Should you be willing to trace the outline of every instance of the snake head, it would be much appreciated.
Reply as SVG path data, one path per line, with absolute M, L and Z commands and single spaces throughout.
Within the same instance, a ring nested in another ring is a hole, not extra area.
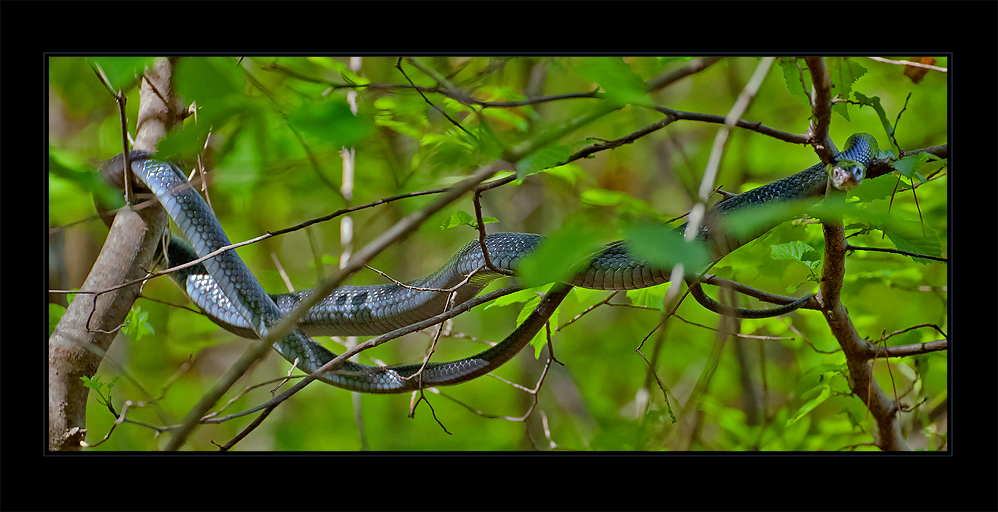
M 844 191 L 853 189 L 861 184 L 865 173 L 865 165 L 859 162 L 843 159 L 841 159 L 836 162 L 828 165 L 829 174 L 832 183 L 836 188 Z

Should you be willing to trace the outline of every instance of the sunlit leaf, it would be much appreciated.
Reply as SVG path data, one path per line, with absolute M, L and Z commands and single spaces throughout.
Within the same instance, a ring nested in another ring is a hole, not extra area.
M 802 59 L 788 58 L 779 58 L 778 62 L 781 69 L 786 87 L 791 96 L 797 99 L 800 104 L 806 107 L 810 107 L 810 94 L 805 88 L 804 84 L 810 84 L 810 74 L 803 62 Z
M 644 82 L 621 57 L 596 57 L 583 60 L 579 70 L 583 75 L 597 83 L 604 90 L 607 97 L 611 100 L 621 104 L 650 104 L 651 100 L 648 96 Z
M 48 303 L 48 319 L 49 329 L 48 335 L 51 336 L 62 317 L 65 314 L 66 308 L 59 304 L 53 303 Z
M 465 225 L 477 229 L 478 227 L 477 219 L 470 214 L 462 210 L 459 210 L 452 213 L 451 216 L 444 220 L 441 225 L 441 229 L 448 229 L 453 227 Z M 487 224 L 499 222 L 495 217 L 483 217 L 483 223 Z
M 663 283 L 665 284 L 650 287 L 633 290 L 627 290 L 626 295 L 634 305 L 658 309 L 665 312 L 665 307 L 664 300 L 671 283 Z
M 790 242 L 790 243 L 771 245 L 771 257 L 775 260 L 792 260 L 802 264 L 812 269 L 816 269 L 820 265 L 821 255 L 814 248 L 807 244 L 802 242 Z

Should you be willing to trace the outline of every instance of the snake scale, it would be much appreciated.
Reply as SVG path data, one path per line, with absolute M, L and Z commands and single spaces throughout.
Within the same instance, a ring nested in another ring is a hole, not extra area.
M 434 274 L 402 285 L 341 286 L 310 310 L 297 327 L 274 345 L 275 350 L 305 373 L 312 373 L 337 356 L 309 338 L 313 335 L 380 335 L 443 313 L 449 293 L 414 289 L 447 289 L 461 283 L 471 272 L 479 271 L 455 292 L 454 305 L 468 301 L 500 274 L 485 270 L 481 245 L 477 239 L 460 250 Z M 242 337 L 262 337 L 311 290 L 269 295 L 232 249 L 170 275 L 213 322 Z M 514 356 L 545 324 L 536 313 L 547 305 L 544 301 L 533 314 L 501 343 L 483 352 L 458 361 L 396 366 L 368 366 L 346 361 L 318 376 L 320 380 L 341 388 L 367 393 L 395 393 L 467 381 L 497 368 Z M 217 218 L 177 165 L 153 159 L 149 152 L 133 151 L 128 155 L 135 178 L 157 197 L 191 245 L 174 236 L 166 252 L 171 267 L 193 261 L 231 244 Z M 865 167 L 877 154 L 876 140 L 868 134 L 854 134 L 828 168 L 821 162 L 803 171 L 722 201 L 708 210 L 708 219 L 770 202 L 821 197 L 829 180 L 838 188 L 849 189 L 861 182 Z M 624 243 L 607 244 L 567 285 L 604 290 L 625 290 L 652 286 L 669 281 L 671 268 L 655 268 L 629 254 Z M 485 236 L 484 244 L 495 267 L 515 271 L 519 262 L 544 240 L 540 235 L 525 233 L 496 233 Z M 121 188 L 123 184 L 124 155 L 118 155 L 103 166 L 100 175 Z M 718 258 L 763 233 L 725 242 L 714 254 Z M 697 238 L 709 242 L 716 238 L 708 223 L 698 229 Z M 565 294 L 571 286 L 564 286 L 548 294 Z

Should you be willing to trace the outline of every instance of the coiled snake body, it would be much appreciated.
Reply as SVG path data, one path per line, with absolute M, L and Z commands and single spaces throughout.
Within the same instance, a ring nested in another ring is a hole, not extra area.
M 444 311 L 449 293 L 419 290 L 412 287 L 439 290 L 456 286 L 473 272 L 480 271 L 457 290 L 452 304 L 459 304 L 477 295 L 490 281 L 501 275 L 486 271 L 481 246 L 477 240 L 466 245 L 435 273 L 404 285 L 340 286 L 310 311 L 291 332 L 273 346 L 288 361 L 310 374 L 336 356 L 311 339 L 309 335 L 379 335 L 430 318 Z M 278 295 L 268 295 L 234 250 L 229 250 L 170 275 L 209 318 L 224 328 L 243 337 L 264 337 L 286 312 L 294 308 L 310 290 Z M 467 381 L 499 367 L 519 351 L 545 323 L 528 319 L 501 343 L 475 356 L 451 362 L 382 367 L 362 365 L 347 361 L 317 377 L 322 381 L 344 389 L 372 393 L 394 393 Z M 175 238 L 169 245 L 167 258 L 171 266 L 184 264 L 231 244 L 216 217 L 176 165 L 152 159 L 149 153 L 134 151 L 129 154 L 133 173 L 158 199 L 190 243 L 190 247 Z M 835 166 L 816 165 L 798 173 L 716 204 L 707 214 L 722 216 L 754 205 L 820 196 L 830 180 L 838 188 L 850 188 L 860 181 L 866 165 L 877 155 L 876 142 L 869 134 L 857 134 L 850 137 Z M 654 286 L 668 281 L 671 269 L 655 268 L 631 256 L 622 242 L 607 245 L 569 284 L 592 289 L 623 290 Z M 484 245 L 495 268 L 511 270 L 543 240 L 540 235 L 524 233 L 498 233 L 485 236 Z M 122 184 L 123 158 L 120 154 L 102 167 L 102 175 L 110 182 Z M 728 240 L 714 253 L 717 258 L 761 234 L 736 240 Z M 709 242 L 715 236 L 709 227 L 700 227 L 698 238 Z

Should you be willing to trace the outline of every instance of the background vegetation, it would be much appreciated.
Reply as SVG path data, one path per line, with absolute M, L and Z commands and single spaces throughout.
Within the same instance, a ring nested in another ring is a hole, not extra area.
M 557 165 L 579 150 L 625 137 L 664 119 L 652 106 L 724 117 L 761 61 L 754 58 L 726 58 L 645 95 L 647 86 L 698 61 L 674 57 L 602 58 L 365 57 L 355 72 L 346 57 L 178 58 L 175 87 L 195 114 L 158 146 L 160 156 L 210 170 L 210 201 L 231 240 L 240 241 L 382 198 L 447 186 L 518 147 L 539 147 L 517 165 L 524 178 L 482 195 L 489 231 L 525 231 L 570 238 L 581 230 L 611 242 L 637 222 L 681 216 L 691 208 L 720 123 L 682 119 L 565 165 Z M 811 310 L 765 320 L 724 321 L 688 298 L 661 330 L 663 287 L 613 296 L 611 303 L 645 308 L 602 305 L 552 335 L 557 360 L 541 386 L 538 405 L 526 421 L 510 421 L 530 410 L 532 395 L 488 376 L 430 395 L 409 419 L 410 396 L 359 396 L 316 382 L 275 410 L 235 450 L 837 450 L 872 449 L 874 427 L 862 401 L 850 395 L 842 373 L 845 359 L 821 314 Z M 117 105 L 90 66 L 95 62 L 126 95 L 130 133 L 135 131 L 140 71 L 153 59 L 63 57 L 49 60 L 49 202 L 50 289 L 70 289 L 81 284 L 108 230 L 93 217 L 94 167 L 122 150 Z M 166 277 L 148 281 L 125 335 L 116 341 L 97 378 L 106 383 L 123 374 L 108 395 L 119 413 L 125 400 L 145 402 L 95 450 L 156 450 L 166 442 L 149 427 L 176 424 L 249 344 L 205 320 Z M 918 326 L 885 340 L 891 346 L 940 340 L 948 330 L 947 264 L 886 253 L 856 251 L 847 260 L 842 300 L 859 332 L 870 340 Z M 851 91 L 832 91 L 853 102 L 877 96 L 903 150 L 948 143 L 947 75 L 933 70 L 915 83 L 902 66 L 854 56 L 827 60 L 830 70 L 846 70 Z M 946 449 L 947 351 L 875 361 L 875 376 L 888 395 L 905 403 L 901 428 L 912 449 Z M 893 174 L 868 181 L 849 197 L 922 230 L 913 252 L 946 256 L 948 248 L 946 164 L 934 161 L 921 169 L 917 196 Z M 268 291 L 286 290 L 275 259 L 297 289 L 309 288 L 336 269 L 342 251 L 339 218 L 238 250 Z M 787 223 L 724 259 L 712 273 L 782 295 L 815 292 L 814 269 L 801 260 L 775 258 L 771 246 L 798 240 L 819 251 L 824 243 L 818 223 Z M 751 130 L 735 128 L 729 136 L 716 183 L 735 193 L 792 174 L 817 162 L 814 150 Z M 467 225 L 443 228 L 457 211 L 474 212 L 470 196 L 435 215 L 404 241 L 383 252 L 371 265 L 401 281 L 430 273 L 477 234 Z M 743 119 L 788 133 L 805 133 L 811 112 L 794 74 L 799 62 L 788 58 L 771 67 Z M 451 337 L 441 340 L 434 361 L 462 358 L 511 333 L 523 303 L 475 310 L 454 320 Z M 360 247 L 433 198 L 420 195 L 352 213 L 354 247 Z M 851 133 L 868 132 L 889 148 L 882 118 L 874 108 L 840 102 L 833 113 L 830 133 L 840 146 Z M 361 354 L 361 362 L 407 363 L 420 360 L 430 336 L 418 333 Z M 250 424 L 253 415 L 200 427 L 185 447 L 212 451 Z M 532 389 L 547 355 L 527 349 L 498 374 Z M 897 241 L 855 219 L 845 221 L 853 246 L 899 248 Z M 273 353 L 227 395 L 286 374 L 290 365 Z M 607 298 L 608 293 L 576 290 L 560 308 L 557 326 Z M 91 392 L 87 442 L 97 443 L 116 419 Z M 225 414 L 247 409 L 269 399 L 274 384 L 264 384 L 227 403 Z M 356 152 L 356 177 L 348 193 L 341 191 L 344 146 Z M 376 272 L 354 274 L 351 285 L 386 282 Z M 356 115 L 347 98 L 356 91 Z M 343 348 L 324 338 L 334 353 Z

